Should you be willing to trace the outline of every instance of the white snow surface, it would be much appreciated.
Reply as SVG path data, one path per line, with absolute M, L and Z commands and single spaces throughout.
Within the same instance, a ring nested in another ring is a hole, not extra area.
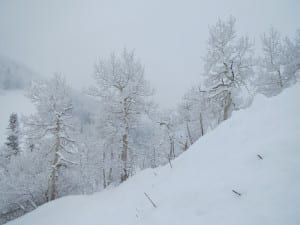
M 96 194 L 85 196 L 71 196 L 62 198 L 44 205 L 22 217 L 8 223 L 10 225 L 133 225 L 137 224 L 150 225 L 282 225 L 300 225 L 300 219 L 300 86 L 298 85 L 285 91 L 279 96 L 268 99 L 262 96 L 258 96 L 251 107 L 234 113 L 232 118 L 223 123 L 216 129 L 206 135 L 198 141 L 185 153 L 172 162 L 173 168 L 168 165 L 160 168 L 144 170 L 117 187 L 112 187 Z M 155 209 L 145 195 L 145 191 L 157 205 Z M 234 194 L 232 190 L 240 192 L 241 196 Z M 262 156 L 263 160 L 258 158 L 257 153 Z
M 24 96 L 25 92 L 24 90 L 0 90 L 0 146 L 2 146 L 6 140 L 6 135 L 7 129 L 9 122 L 9 118 L 11 113 L 17 113 L 19 117 L 19 121 L 21 119 L 22 115 L 29 115 L 34 112 L 35 112 L 35 107 L 25 95 Z

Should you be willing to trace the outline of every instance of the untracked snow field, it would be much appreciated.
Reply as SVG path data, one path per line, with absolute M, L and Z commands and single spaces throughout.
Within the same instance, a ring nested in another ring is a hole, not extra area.
M 284 91 L 281 95 L 268 99 L 262 96 L 257 96 L 252 106 L 248 109 L 235 112 L 231 118 L 196 142 L 189 150 L 172 162 L 173 169 L 168 165 L 160 168 L 144 170 L 117 187 L 111 187 L 102 192 L 86 196 L 71 196 L 62 198 L 44 205 L 22 217 L 8 223 L 10 225 L 133 225 L 137 224 L 150 225 L 271 225 L 300 225 L 300 86 L 298 85 Z M 156 209 L 144 194 L 145 192 L 157 206 Z

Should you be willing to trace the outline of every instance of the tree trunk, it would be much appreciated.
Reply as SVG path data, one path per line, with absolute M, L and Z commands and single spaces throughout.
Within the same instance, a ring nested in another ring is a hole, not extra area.
M 103 153 L 103 161 L 102 159 L 103 166 L 102 170 L 103 182 L 103 188 L 105 189 L 107 185 L 106 176 L 105 165 L 106 157 L 105 150 Z
M 231 94 L 229 91 L 228 94 L 226 97 L 224 109 L 224 115 L 223 120 L 227 120 L 229 118 L 231 114 L 231 110 L 232 102 Z
M 109 174 L 107 186 L 111 184 L 113 180 L 112 174 L 113 170 L 111 167 L 109 170 Z
M 103 177 L 103 188 L 105 189 L 107 185 L 106 181 L 105 168 L 102 169 Z
M 123 146 L 122 148 L 121 159 L 123 162 L 123 167 L 121 173 L 121 182 L 125 181 L 129 176 L 128 165 L 127 166 L 128 160 L 128 137 L 129 131 L 128 112 L 128 98 L 125 98 L 123 101 L 124 119 L 125 131 L 122 138 L 122 142 Z
M 204 134 L 203 121 L 202 115 L 200 111 L 199 118 L 200 126 L 201 136 L 205 135 Z
M 60 146 L 56 144 L 55 151 L 54 159 L 52 165 L 52 169 L 50 177 L 50 189 L 49 187 L 50 193 L 50 201 L 55 200 L 57 197 L 57 173 L 58 165 L 57 167 L 58 161 L 58 146 Z
M 126 128 L 126 132 L 123 136 L 123 147 L 121 157 L 121 159 L 123 163 L 123 169 L 122 167 L 123 171 L 121 173 L 121 182 L 125 181 L 129 176 L 128 165 L 127 167 L 128 155 L 128 128 Z
M 281 69 L 277 70 L 278 75 L 279 79 L 279 85 L 282 90 L 283 86 L 283 82 L 280 70 Z
M 194 144 L 193 143 L 193 140 L 191 134 L 188 122 L 186 124 L 188 136 L 189 137 L 190 145 Z
M 60 138 L 59 134 L 61 129 L 60 126 L 60 122 L 58 117 L 56 124 L 56 141 L 54 151 L 54 158 L 51 166 L 52 168 L 51 172 L 49 185 L 50 185 L 49 189 L 50 195 L 50 201 L 55 200 L 57 197 L 57 174 L 59 159 Z
M 174 139 L 170 137 L 170 148 L 169 159 L 171 160 L 175 158 L 175 152 Z

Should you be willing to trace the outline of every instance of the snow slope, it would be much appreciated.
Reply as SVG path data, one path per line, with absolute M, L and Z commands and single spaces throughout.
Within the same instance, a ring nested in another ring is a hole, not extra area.
M 153 224 L 158 225 L 249 225 L 300 225 L 300 100 L 300 86 L 298 85 L 287 90 L 279 96 L 269 99 L 258 96 L 251 108 L 234 113 L 233 117 L 195 143 L 192 147 L 173 162 L 173 169 L 168 164 L 164 167 L 142 171 L 118 187 L 108 189 L 100 193 L 88 196 L 70 196 L 51 202 L 24 216 L 8 223 L 10 225 L 128 225 L 142 224 L 147 225 Z M 157 208 L 153 207 L 144 194 L 145 191 L 156 204 Z M 236 195 L 232 190 L 240 192 L 241 196 Z M 262 160 L 258 158 L 257 154 L 263 156 Z
M 17 113 L 20 119 L 22 115 L 29 115 L 35 111 L 35 107 L 34 106 L 27 97 L 24 96 L 25 91 L 23 90 L 8 90 L 2 91 L 0 89 L 0 147 L 5 142 L 6 138 L 6 128 L 8 127 L 9 117 L 12 112 Z

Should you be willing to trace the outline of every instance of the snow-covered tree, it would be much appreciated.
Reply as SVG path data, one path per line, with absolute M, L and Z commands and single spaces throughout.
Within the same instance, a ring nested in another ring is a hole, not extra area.
M 30 154 L 25 154 L 22 150 L 21 154 L 16 156 L 16 157 L 3 167 L 0 166 L 0 214 L 0 225 L 8 221 L 16 218 L 34 209 L 38 206 L 46 202 L 48 197 L 46 197 L 47 191 L 48 181 L 47 174 L 45 168 L 45 161 L 41 157 L 40 152 L 30 152 Z
M 219 102 L 216 102 L 214 97 L 209 91 L 205 91 L 199 86 L 195 86 L 188 90 L 185 94 L 178 108 L 179 118 L 180 122 L 180 126 L 178 129 L 184 130 L 184 134 L 183 136 L 187 139 L 182 143 L 185 143 L 187 149 L 191 145 L 208 131 L 216 127 L 223 118 L 223 109 Z
M 9 124 L 7 128 L 7 139 L 6 143 L 5 143 L 7 147 L 6 150 L 6 156 L 9 160 L 12 156 L 14 156 L 18 155 L 20 151 L 19 142 L 19 132 L 20 134 L 19 127 L 19 123 L 18 116 L 16 113 L 12 113 L 10 116 L 9 120 Z
M 162 148 L 165 148 L 168 153 L 167 156 L 168 161 L 172 160 L 182 152 L 182 150 L 180 153 L 176 147 L 179 139 L 176 137 L 180 136 L 177 134 L 181 131 L 177 131 L 178 121 L 178 117 L 176 112 L 172 112 L 171 110 L 167 110 L 160 116 L 160 120 L 159 123 L 160 127 L 163 131 L 162 135 L 163 139 L 162 140 L 166 145 L 167 146 L 162 146 Z M 185 146 L 183 149 L 186 150 Z
M 222 102 L 224 111 L 223 119 L 226 120 L 230 115 L 234 107 L 238 107 L 239 102 L 235 101 L 235 97 L 233 93 L 242 88 L 247 87 L 247 80 L 252 74 L 252 62 L 253 64 L 252 55 L 252 44 L 247 36 L 238 38 L 235 29 L 235 18 L 231 17 L 226 21 L 223 21 L 219 19 L 217 23 L 209 28 L 209 35 L 207 53 L 204 59 L 205 66 L 204 67 L 204 75 L 207 77 L 206 82 L 207 86 L 211 93 L 216 99 L 218 101 Z
M 299 81 L 300 77 L 300 29 L 298 29 L 294 38 L 295 39 L 285 38 L 284 47 L 284 63 L 285 65 L 284 69 L 286 84 L 286 86 L 288 86 L 295 83 L 295 82 Z
M 121 164 L 119 168 L 119 174 L 121 181 L 126 180 L 134 170 L 135 150 L 133 147 L 133 143 L 132 130 L 139 125 L 142 115 L 145 115 L 149 103 L 148 98 L 153 93 L 148 83 L 144 77 L 144 69 L 140 62 L 135 57 L 134 53 L 125 50 L 119 55 L 112 54 L 108 60 L 100 60 L 95 67 L 95 76 L 96 86 L 90 89 L 89 93 L 94 96 L 100 97 L 102 106 L 101 118 L 102 124 L 102 129 L 105 133 L 106 140 L 105 144 L 106 148 L 111 150 L 105 153 L 105 157 L 110 159 L 115 164 Z M 112 172 L 110 167 L 108 177 Z
M 262 44 L 263 58 L 259 59 L 260 65 L 259 63 L 260 69 L 258 73 L 258 80 L 256 81 L 257 91 L 266 95 L 269 96 L 277 94 L 284 88 L 286 81 L 284 75 L 283 69 L 284 63 L 284 45 L 283 47 L 281 36 L 278 31 L 271 27 L 267 34 L 263 34 L 262 39 L 261 37 Z
M 255 85 L 258 92 L 262 93 L 268 96 L 272 96 L 278 94 L 285 88 L 295 83 L 297 79 L 297 74 L 300 68 L 300 32 L 297 33 L 296 38 L 292 40 L 288 38 L 283 39 L 278 31 L 271 27 L 267 34 L 262 35 L 262 43 L 263 57 L 259 59 L 260 62 L 257 80 L 255 81 Z
M 68 93 L 69 89 L 66 84 L 65 79 L 58 75 L 55 75 L 51 80 L 47 81 L 34 82 L 28 93 L 28 96 L 35 105 L 37 110 L 37 113 L 26 118 L 25 122 L 26 130 L 26 134 L 31 141 L 31 143 L 35 143 L 38 151 L 41 151 L 41 157 L 45 157 L 45 160 L 50 160 L 45 164 L 49 163 L 49 175 L 48 200 L 54 200 L 59 196 L 58 189 L 58 183 L 62 184 L 66 181 L 60 180 L 61 170 L 64 170 L 70 163 L 73 164 L 74 152 L 75 154 L 74 141 L 71 137 L 74 128 L 72 126 L 72 103 Z

